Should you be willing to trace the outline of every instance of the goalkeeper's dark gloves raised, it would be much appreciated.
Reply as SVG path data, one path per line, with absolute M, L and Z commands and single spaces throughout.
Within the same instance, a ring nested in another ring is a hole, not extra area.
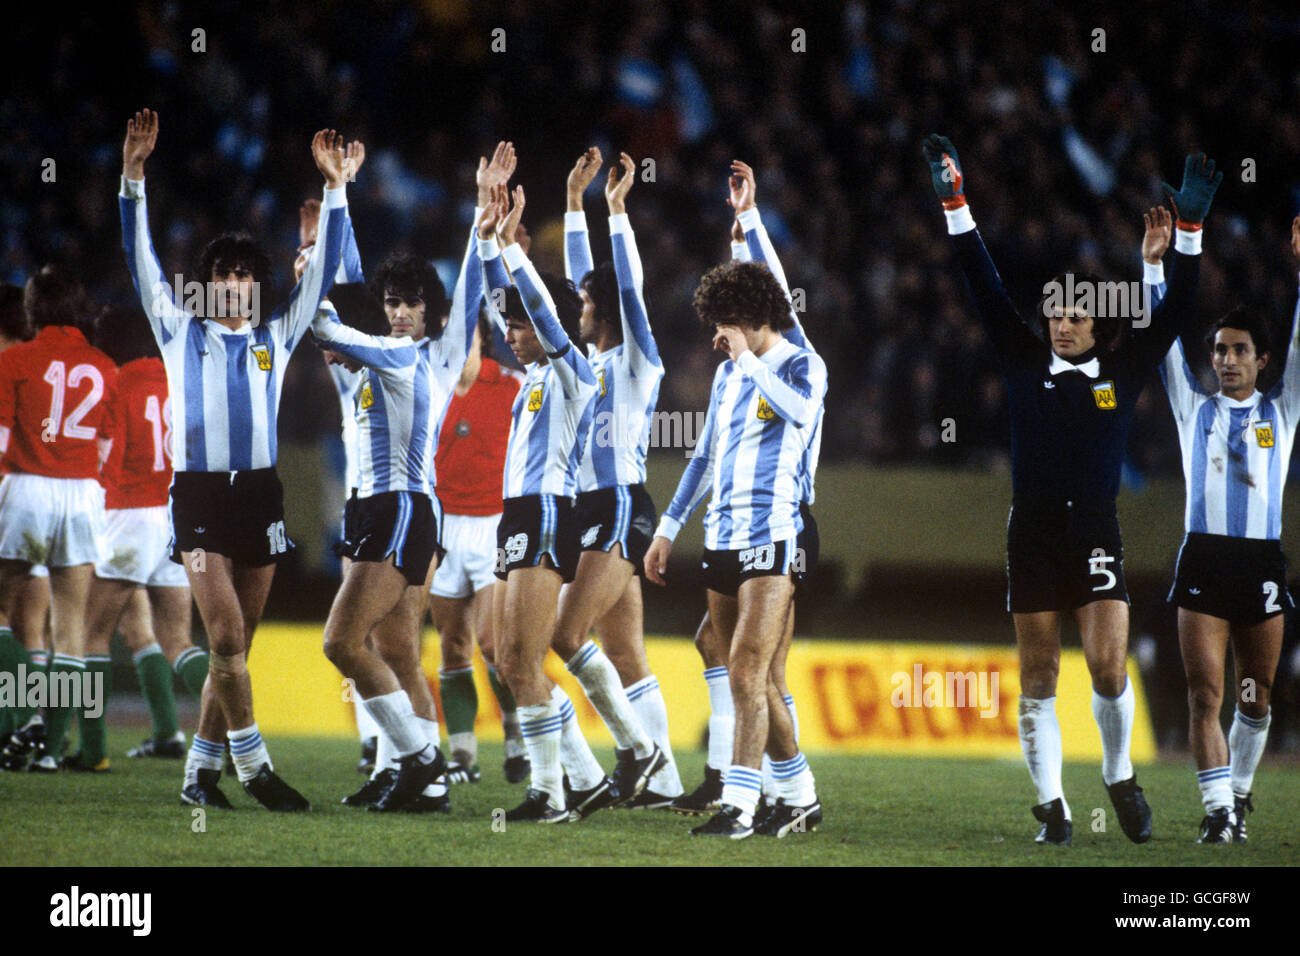
M 932 134 L 923 141 L 922 150 L 929 164 L 934 188 L 946 210 L 953 210 L 966 205 L 963 189 L 964 179 L 956 151 L 949 139 L 938 134 Z
M 1223 171 L 1215 173 L 1215 162 L 1202 153 L 1188 155 L 1185 161 L 1184 173 L 1181 190 L 1176 191 L 1167 183 L 1162 182 L 1161 186 L 1168 194 L 1174 208 L 1177 228 L 1187 231 L 1200 230 L 1215 193 L 1223 178 Z

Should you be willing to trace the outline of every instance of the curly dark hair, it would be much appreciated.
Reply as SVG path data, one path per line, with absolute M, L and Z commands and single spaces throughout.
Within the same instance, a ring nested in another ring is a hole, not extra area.
M 427 260 L 409 253 L 392 253 L 382 262 L 374 274 L 371 284 L 372 291 L 381 302 L 389 292 L 405 298 L 420 297 L 425 303 L 425 317 L 426 333 L 431 339 L 441 336 L 440 319 L 449 309 L 445 286 Z
M 594 303 L 596 320 L 612 325 L 621 334 L 620 293 L 617 276 L 613 263 L 608 261 L 600 264 L 586 274 L 579 283 L 579 288 L 587 293 Z
M 77 326 L 82 319 L 85 306 L 85 294 L 82 284 L 68 272 L 58 267 L 47 265 L 38 273 L 29 278 L 24 290 L 24 309 L 34 329 L 38 331 L 50 326 L 68 325 Z
M 755 329 L 767 326 L 778 333 L 794 327 L 790 301 L 780 283 L 765 264 L 749 261 L 732 261 L 712 268 L 703 276 L 693 296 L 693 305 L 701 321 L 712 326 L 731 324 Z
M 1218 331 L 1225 328 L 1229 328 L 1247 332 L 1251 337 L 1256 355 L 1261 356 L 1271 353 L 1272 343 L 1267 323 L 1259 316 L 1242 305 L 1239 305 L 1212 323 L 1206 337 L 1207 344 L 1212 348 Z
M 1071 289 L 1091 288 L 1096 291 L 1104 288 L 1102 281 L 1097 275 L 1089 273 L 1062 273 L 1054 277 L 1044 288 L 1057 290 L 1053 292 L 1045 292 L 1038 302 L 1037 315 L 1043 340 L 1051 344 L 1048 310 L 1053 299 L 1060 299 L 1062 305 L 1072 306 L 1076 303 L 1064 301 L 1065 292 Z M 1116 344 L 1122 325 L 1122 316 L 1093 314 L 1104 310 L 1095 307 L 1089 315 L 1093 320 L 1093 338 L 1096 346 L 1101 349 L 1110 349 Z
M 270 259 L 263 247 L 245 232 L 226 232 L 210 241 L 202 251 L 197 264 L 198 280 L 206 284 L 211 281 L 214 268 L 224 272 L 240 266 L 248 270 L 259 287 L 259 298 L 263 301 L 269 301 L 270 295 L 274 290 Z
M 127 308 L 107 306 L 99 314 L 94 323 L 93 344 L 112 359 L 116 365 L 121 366 L 137 359 L 151 357 L 162 357 L 143 310 L 138 305 Z

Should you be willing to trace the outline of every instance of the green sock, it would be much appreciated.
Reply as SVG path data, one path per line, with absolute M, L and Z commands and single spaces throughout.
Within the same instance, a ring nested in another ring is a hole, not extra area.
M 159 739 L 174 736 L 179 728 L 174 698 L 172 670 L 158 644 L 154 643 L 134 654 L 134 664 L 142 691 L 152 719 L 154 737 Z
M 440 685 L 441 699 L 446 726 L 449 737 L 459 734 L 473 733 L 478 707 L 477 693 L 474 681 L 472 666 L 450 672 L 440 672 Z
M 11 674 L 15 702 L 18 698 L 21 689 L 18 685 L 18 665 L 26 656 L 26 651 L 13 635 L 12 630 L 8 627 L 0 627 L 0 674 Z M 0 704 L 0 740 L 5 739 L 15 729 L 14 714 L 16 708 L 15 704 L 4 705 Z
M 26 674 L 47 670 L 47 657 L 46 652 L 42 651 L 40 660 L 14 637 L 11 652 L 17 655 L 14 667 L 15 676 L 17 672 L 17 665 L 22 664 L 26 666 Z M 13 707 L 10 712 L 14 730 L 19 729 L 38 713 L 37 708 L 29 706 Z
M 489 683 L 504 713 L 508 714 L 513 712 L 518 708 L 511 693 L 505 685 L 501 683 L 495 668 L 489 666 L 488 671 Z
M 209 668 L 209 656 L 207 652 L 197 647 L 191 647 L 179 655 L 174 665 L 176 673 L 181 677 L 182 681 L 189 692 L 195 699 L 201 699 L 203 687 L 207 677 Z
M 84 659 L 56 653 L 52 658 L 49 669 L 49 698 L 46 709 L 46 751 L 58 761 L 62 757 L 67 731 L 77 710 L 70 703 L 72 681 L 82 682 L 86 669 Z M 52 706 L 56 698 L 63 706 Z M 81 688 L 76 692 L 80 694 Z
M 89 701 L 82 699 L 83 708 L 77 711 L 80 731 L 80 751 L 83 765 L 92 767 L 107 758 L 107 733 L 106 712 L 108 700 L 112 687 L 111 659 L 109 655 L 86 655 L 86 672 L 91 675 L 91 688 L 100 680 L 98 704 L 99 715 L 95 717 L 87 717 L 86 710 Z

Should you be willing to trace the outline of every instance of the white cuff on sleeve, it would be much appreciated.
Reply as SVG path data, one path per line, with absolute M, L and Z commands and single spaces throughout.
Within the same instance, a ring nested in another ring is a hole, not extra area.
M 674 541 L 682 526 L 681 522 L 678 521 L 665 514 L 660 520 L 654 536 L 659 537 L 663 537 L 671 542 Z
M 323 208 L 342 208 L 347 206 L 346 185 L 344 185 L 333 189 L 326 187 L 324 191 L 324 199 L 322 204 Z
M 740 213 L 737 218 L 745 232 L 758 228 L 761 224 L 761 216 L 758 207 L 755 206 Z
M 610 235 L 612 236 L 618 234 L 628 234 L 632 232 L 628 215 L 624 213 L 623 213 L 608 216 Z
M 480 260 L 485 261 L 498 257 L 502 254 L 495 236 L 490 236 L 486 239 L 479 238 L 477 241 Z
M 1175 249 L 1179 254 L 1198 255 L 1202 250 L 1202 240 L 1203 230 L 1187 231 L 1180 229 L 1176 229 L 1175 238 Z
M 502 255 L 505 265 L 512 272 L 521 269 L 528 260 L 519 243 L 515 242 L 506 247 L 502 251 Z
M 948 233 L 953 236 L 973 230 L 976 226 L 969 205 L 964 205 L 956 209 L 945 211 L 945 217 L 947 221 Z
M 749 251 L 747 242 L 737 242 L 733 241 L 731 244 L 732 256 L 732 260 L 737 260 L 746 261 L 750 259 Z
M 137 200 L 143 198 L 144 192 L 145 180 L 132 180 L 123 176 L 121 182 L 121 188 L 120 195 L 125 198 L 135 199 Z
M 1165 283 L 1165 276 L 1162 262 L 1158 262 L 1154 264 L 1143 262 L 1143 283 L 1151 285 L 1158 285 Z
M 580 211 L 566 211 L 564 219 L 564 228 L 566 232 L 579 231 L 587 232 L 587 220 L 584 212 Z
M 764 363 L 751 351 L 748 349 L 740 355 L 736 361 L 737 366 L 744 372 L 751 375 L 756 371 L 764 367 Z

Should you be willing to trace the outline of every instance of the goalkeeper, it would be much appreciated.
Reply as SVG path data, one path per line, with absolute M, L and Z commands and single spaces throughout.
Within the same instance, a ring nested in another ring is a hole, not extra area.
M 998 354 L 1009 397 L 1013 467 L 1013 500 L 1008 526 L 1008 605 L 1016 632 L 1021 678 L 1019 728 L 1022 750 L 1038 796 L 1032 813 L 1042 826 L 1035 842 L 1068 845 L 1073 832 L 1061 783 L 1062 747 L 1055 707 L 1062 618 L 1071 611 L 1078 625 L 1093 687 L 1092 708 L 1103 742 L 1103 780 L 1125 835 L 1138 844 L 1151 838 L 1151 814 L 1128 756 L 1136 698 L 1126 675 L 1128 599 L 1122 565 L 1123 552 L 1115 505 L 1126 438 L 1141 390 L 1190 318 L 1199 274 L 1202 223 L 1222 175 L 1204 155 L 1188 156 L 1181 191 L 1167 187 L 1177 215 L 1176 250 L 1167 295 L 1155 310 L 1124 331 L 1124 316 L 1106 314 L 1102 284 L 1090 276 L 1062 275 L 1047 284 L 1035 321 L 1045 335 L 1046 345 L 1013 306 L 979 234 L 964 194 L 965 178 L 955 149 L 947 138 L 933 134 L 922 144 L 956 254 L 980 319 Z

